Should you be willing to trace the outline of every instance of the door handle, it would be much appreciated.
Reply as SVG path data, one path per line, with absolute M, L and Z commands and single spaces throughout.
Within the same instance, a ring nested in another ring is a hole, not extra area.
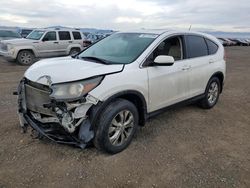
M 69 43 L 72 43 L 74 41 L 69 41 Z
M 209 60 L 209 64 L 211 64 L 215 62 L 213 61 L 215 60 L 211 59 Z
M 190 65 L 188 66 L 183 66 L 182 69 L 184 71 L 188 70 L 192 67 Z
M 60 42 L 55 42 L 53 43 L 58 44 Z

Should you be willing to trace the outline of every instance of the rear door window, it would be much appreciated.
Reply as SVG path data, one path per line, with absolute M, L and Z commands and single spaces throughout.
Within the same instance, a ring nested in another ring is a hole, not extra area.
M 60 31 L 58 32 L 59 34 L 59 39 L 62 40 L 71 40 L 70 33 L 67 31 Z
M 186 35 L 187 51 L 187 57 L 189 58 L 193 58 L 200 57 L 208 55 L 208 48 L 204 38 L 200 36 L 192 35 L 188 35 L 187 37 Z
M 72 32 L 73 34 L 74 40 L 81 40 L 82 38 L 80 32 Z
M 218 50 L 218 45 L 212 41 L 208 39 L 205 39 L 208 47 L 209 55 L 215 54 Z

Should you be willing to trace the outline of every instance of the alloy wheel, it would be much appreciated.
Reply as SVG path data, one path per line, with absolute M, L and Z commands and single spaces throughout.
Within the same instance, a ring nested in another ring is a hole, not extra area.
M 207 98 L 208 96 L 208 101 L 210 104 L 214 104 L 216 101 L 218 97 L 219 93 L 219 87 L 217 82 L 212 82 L 209 88 Z
M 134 127 L 134 118 L 133 114 L 129 111 L 127 110 L 123 110 L 116 115 L 111 122 L 109 129 L 109 133 L 108 131 L 110 143 L 115 146 L 119 146 L 124 144 L 128 139 L 132 132 Z
M 24 64 L 31 64 L 32 63 L 32 59 L 31 54 L 27 53 L 28 52 L 23 52 L 20 57 L 21 62 Z

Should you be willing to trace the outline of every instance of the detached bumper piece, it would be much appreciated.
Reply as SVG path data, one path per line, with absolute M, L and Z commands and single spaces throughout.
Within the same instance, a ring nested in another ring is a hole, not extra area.
M 89 120 L 85 120 L 81 125 L 80 129 L 79 130 L 79 135 L 69 134 L 71 133 L 66 132 L 63 128 L 58 125 L 53 124 L 53 125 L 46 124 L 48 125 L 46 125 L 42 124 L 31 118 L 26 114 L 23 115 L 23 116 L 28 125 L 38 132 L 40 135 L 38 136 L 43 136 L 49 139 L 50 140 L 60 144 L 64 144 L 71 145 L 84 149 L 89 141 L 94 137 L 94 134 L 92 130 L 90 130 L 90 125 Z M 80 138 L 82 139 L 78 139 L 78 137 Z

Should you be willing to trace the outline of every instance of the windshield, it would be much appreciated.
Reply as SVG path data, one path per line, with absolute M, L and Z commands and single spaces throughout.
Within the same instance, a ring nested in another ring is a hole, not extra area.
M 42 37 L 45 32 L 45 31 L 36 30 L 32 32 L 26 37 L 27 39 L 38 40 Z
M 6 37 L 17 38 L 21 38 L 21 37 L 17 32 L 5 30 L 0 30 L 0 37 Z
M 155 39 L 158 35 L 154 34 L 132 33 L 118 33 L 110 36 L 89 47 L 78 56 L 80 58 L 88 57 L 92 57 L 104 60 L 113 64 L 128 64 L 132 62 L 138 58 L 141 54 Z

